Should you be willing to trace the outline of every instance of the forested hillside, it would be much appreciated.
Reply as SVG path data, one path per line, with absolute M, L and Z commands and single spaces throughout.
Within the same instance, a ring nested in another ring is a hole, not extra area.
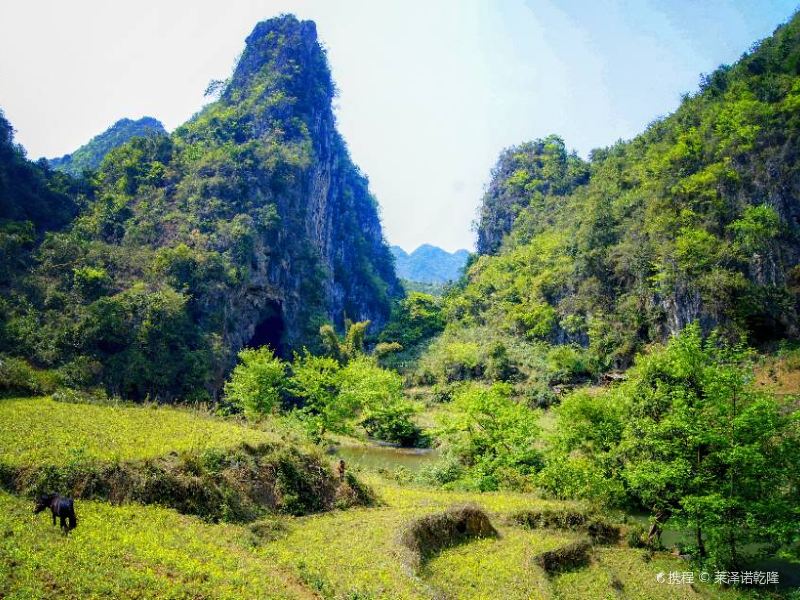
M 799 14 L 736 62 L 701 78 L 701 88 L 635 138 L 580 157 L 553 134 L 503 151 L 492 173 L 477 222 L 478 254 L 448 254 L 426 245 L 409 256 L 385 244 L 376 201 L 336 129 L 331 73 L 313 23 L 282 15 L 256 25 L 229 80 L 217 83 L 215 99 L 171 134 L 153 131 L 101 148 L 96 138 L 81 150 L 93 166 L 68 173 L 28 159 L 0 113 L 0 530 L 0 597 L 241 598 L 575 598 L 797 600 L 800 589 L 800 20 Z M 72 506 L 76 511 L 62 533 L 30 505 L 38 497 L 38 508 Z M 394 261 L 402 275 L 456 280 L 429 284 L 397 279 Z
M 86 144 L 69 154 L 48 161 L 52 168 L 69 173 L 75 176 L 79 176 L 86 170 L 93 170 L 98 168 L 107 154 L 112 150 L 124 144 L 134 137 L 143 137 L 154 134 L 167 134 L 161 122 L 151 117 L 142 117 L 141 119 L 133 120 L 125 118 L 118 121 L 102 133 L 94 137 Z
M 704 77 L 699 91 L 685 97 L 677 112 L 652 124 L 636 139 L 593 152 L 588 165 L 566 151 L 560 139 L 553 136 L 503 152 L 483 203 L 478 230 L 480 257 L 470 268 L 467 287 L 451 297 L 448 306 L 451 336 L 496 341 L 509 347 L 516 368 L 535 370 L 519 346 L 562 347 L 561 354 L 573 357 L 563 367 L 577 376 L 626 367 L 635 353 L 651 342 L 661 341 L 695 321 L 707 332 L 718 326 L 730 338 L 760 344 L 798 335 L 798 259 L 800 255 L 800 159 L 798 149 L 800 94 L 800 19 L 795 18 L 732 66 L 725 66 Z
M 108 390 L 128 398 L 203 398 L 216 393 L 242 346 L 267 344 L 282 355 L 306 345 L 317 347 L 319 326 L 328 321 L 341 328 L 346 318 L 371 321 L 379 328 L 389 316 L 391 299 L 401 293 L 367 180 L 350 160 L 344 141 L 336 131 L 331 103 L 335 87 L 313 23 L 286 16 L 259 23 L 252 32 L 236 68 L 219 97 L 170 136 L 157 134 L 138 137 L 110 151 L 90 180 L 78 181 L 49 171 L 45 163 L 32 165 L 11 144 L 10 127 L 3 121 L 2 168 L 9 175 L 0 180 L 4 275 L 0 320 L 0 351 L 57 372 L 59 379 L 76 386 L 103 384 Z M 33 221 L 42 234 L 27 229 L 26 221 Z

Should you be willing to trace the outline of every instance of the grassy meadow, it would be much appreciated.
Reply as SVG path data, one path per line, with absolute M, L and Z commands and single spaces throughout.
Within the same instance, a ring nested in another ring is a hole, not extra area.
M 59 402 L 46 398 L 5 399 L 0 404 L 0 462 L 12 465 L 28 465 L 61 464 L 77 457 L 101 460 L 142 460 L 182 452 L 209 449 L 227 449 L 243 443 L 256 444 L 276 441 L 276 437 L 261 431 L 211 417 L 198 412 L 163 407 L 129 406 L 113 406 Z
M 595 548 L 591 563 L 583 569 L 549 577 L 530 561 L 539 552 L 555 549 L 581 537 L 576 531 L 531 530 L 515 525 L 509 517 L 514 511 L 552 508 L 586 509 L 582 504 L 544 500 L 530 494 L 505 492 L 469 493 L 391 482 L 375 472 L 360 471 L 357 478 L 371 487 L 378 499 L 377 505 L 296 517 L 277 514 L 255 522 L 215 524 L 162 507 L 129 503 L 120 505 L 77 499 L 79 527 L 66 537 L 51 525 L 49 515 L 32 516 L 30 498 L 0 492 L 0 597 L 18 599 L 59 597 L 64 598 L 467 598 L 736 598 L 742 595 L 710 586 L 670 586 L 656 583 L 657 572 L 688 569 L 686 563 L 664 552 L 651 555 L 623 544 Z M 256 442 L 274 435 L 187 411 L 60 404 L 43 398 L 0 401 L 2 425 L 2 461 L 58 461 L 83 445 L 92 456 L 134 458 L 204 446 L 234 444 L 244 438 Z M 448 548 L 428 559 L 416 572 L 404 562 L 397 535 L 410 520 L 470 501 L 484 508 L 500 535 L 495 539 L 480 539 Z M 37 441 L 63 430 L 63 448 L 38 449 Z M 8 433 L 13 422 L 19 435 Z

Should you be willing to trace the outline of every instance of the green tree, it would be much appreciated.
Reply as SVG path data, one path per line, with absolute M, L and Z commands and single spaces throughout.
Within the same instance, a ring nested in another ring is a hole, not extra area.
M 636 499 L 649 508 L 660 522 L 670 518 L 691 528 L 695 536 L 695 550 L 701 559 L 708 557 L 721 567 L 738 566 L 745 544 L 792 541 L 800 502 L 797 493 L 798 459 L 795 453 L 798 442 L 798 415 L 787 415 L 773 398 L 752 390 L 750 353 L 741 346 L 729 346 L 714 335 L 704 341 L 698 326 L 692 325 L 662 349 L 641 358 L 627 382 L 619 390 L 626 404 L 625 425 L 617 452 L 624 464 L 622 477 Z
M 339 393 L 341 386 L 341 366 L 335 358 L 315 356 L 306 351 L 295 355 L 292 367 L 292 374 L 287 385 L 290 395 L 300 399 L 302 404 L 298 411 L 313 439 L 320 440 L 329 431 L 341 433 L 350 433 L 349 420 L 354 416 L 354 408 L 344 406 L 339 400 Z
M 511 398 L 512 387 L 508 384 L 497 383 L 488 388 L 473 384 L 468 385 L 458 392 L 452 403 L 452 413 L 443 416 L 438 432 L 446 441 L 452 454 L 466 467 L 466 475 L 461 482 L 464 486 L 482 491 L 530 486 L 531 476 L 542 466 L 541 456 L 536 447 L 540 432 L 537 413 Z
M 249 419 L 256 419 L 270 413 L 280 405 L 282 394 L 286 385 L 286 364 L 278 358 L 274 356 L 272 350 L 265 346 L 257 349 L 244 349 L 239 354 L 239 363 L 234 369 L 224 387 L 225 398 L 232 404 L 241 408 Z

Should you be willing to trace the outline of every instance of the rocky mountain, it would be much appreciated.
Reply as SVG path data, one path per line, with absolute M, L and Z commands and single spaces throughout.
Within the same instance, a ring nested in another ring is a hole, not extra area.
M 141 119 L 135 120 L 124 118 L 118 121 L 102 133 L 97 135 L 84 145 L 70 154 L 65 155 L 59 158 L 53 158 L 48 161 L 52 168 L 77 176 L 85 170 L 94 170 L 99 167 L 104 157 L 112 150 L 127 142 L 133 137 L 167 133 L 160 121 L 151 117 L 142 117 Z
M 155 133 L 136 138 L 110 151 L 79 200 L 83 210 L 64 232 L 49 232 L 39 244 L 15 247 L 21 269 L 0 306 L 0 352 L 23 356 L 38 365 L 62 371 L 77 384 L 103 383 L 109 390 L 129 398 L 186 398 L 216 394 L 241 347 L 268 344 L 281 355 L 317 345 L 319 326 L 327 321 L 342 329 L 345 319 L 370 320 L 376 328 L 388 319 L 392 299 L 402 293 L 367 180 L 350 159 L 346 146 L 336 129 L 331 103 L 335 86 L 313 22 L 284 16 L 259 23 L 247 39 L 243 54 L 219 98 L 170 135 Z
M 415 282 L 434 284 L 439 284 L 457 280 L 460 276 L 469 257 L 469 251 L 461 249 L 451 253 L 430 244 L 423 244 L 410 254 L 398 246 L 392 246 L 391 250 L 395 260 L 395 266 L 398 276 L 402 279 Z
M 542 348 L 554 348 L 541 362 L 559 378 L 628 366 L 632 356 L 651 342 L 664 340 L 696 321 L 706 333 L 715 329 L 728 338 L 762 344 L 800 335 L 800 16 L 796 16 L 731 66 L 723 66 L 701 79 L 700 90 L 686 96 L 675 113 L 656 121 L 634 139 L 592 152 L 589 164 L 565 152 L 562 140 L 552 136 L 503 152 L 482 205 L 478 234 L 481 257 L 470 266 L 467 285 L 451 302 L 452 321 L 444 339 L 490 344 L 483 353 L 503 355 L 508 372 L 545 372 L 532 358 Z
M 481 203 L 480 212 L 476 227 L 478 236 L 477 247 L 478 254 L 494 254 L 498 252 L 506 235 L 510 233 L 516 219 L 522 211 L 536 212 L 536 216 L 544 219 L 540 225 L 547 223 L 548 208 L 554 199 L 566 196 L 589 180 L 589 165 L 574 153 L 568 153 L 563 140 L 559 136 L 551 135 L 546 138 L 524 143 L 504 150 L 492 171 L 490 183 Z

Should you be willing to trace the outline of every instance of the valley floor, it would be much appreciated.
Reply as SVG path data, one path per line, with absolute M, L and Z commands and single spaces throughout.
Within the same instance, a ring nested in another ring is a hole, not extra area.
M 439 598 L 613 598 L 648 599 L 745 597 L 714 585 L 657 583 L 656 574 L 691 570 L 686 563 L 664 552 L 651 556 L 621 544 L 595 548 L 589 566 L 549 578 L 530 559 L 542 551 L 556 549 L 578 538 L 578 533 L 556 530 L 529 530 L 513 524 L 508 515 L 517 510 L 543 508 L 577 508 L 581 506 L 543 500 L 527 494 L 454 492 L 390 482 L 375 472 L 362 471 L 358 477 L 373 488 L 380 501 L 375 507 L 339 510 L 303 517 L 273 516 L 247 524 L 215 524 L 162 507 L 83 500 L 77 502 L 79 527 L 65 537 L 51 524 L 49 514 L 31 515 L 31 499 L 0 491 L 0 597 L 5 598 L 369 598 L 406 599 Z M 402 559 L 397 535 L 409 520 L 467 502 L 475 502 L 485 509 L 501 536 L 462 544 L 437 553 L 414 572 Z M 149 448 L 165 449 L 180 429 L 175 423 L 207 424 L 219 437 L 208 436 L 212 443 L 227 443 L 233 426 L 244 436 L 260 436 L 252 430 L 183 411 L 158 410 L 165 428 L 150 425 Z M 25 420 L 29 436 L 17 438 L 23 446 L 50 420 L 45 416 L 65 408 L 45 400 L 42 405 L 54 411 L 39 411 L 35 400 L 18 402 L 0 401 L 0 424 L 7 427 L 11 414 Z M 71 414 L 89 416 L 107 428 L 110 411 L 117 411 L 117 426 L 122 426 L 128 413 L 119 409 L 85 405 L 65 405 Z M 9 436 L 1 437 L 0 463 L 21 461 L 24 453 Z M 92 421 L 86 420 L 83 427 L 92 429 Z

